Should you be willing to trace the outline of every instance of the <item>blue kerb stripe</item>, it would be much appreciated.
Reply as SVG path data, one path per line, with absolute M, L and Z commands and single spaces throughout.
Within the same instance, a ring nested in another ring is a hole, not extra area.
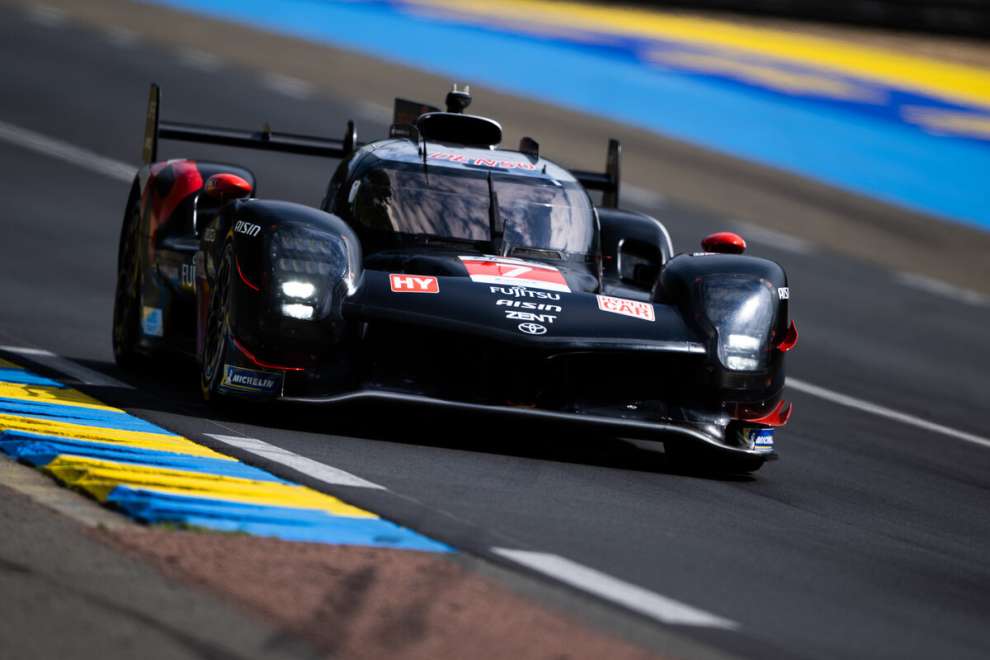
M 25 370 L 8 368 L 0 368 L 0 382 L 45 386 L 50 387 L 63 388 L 64 385 L 56 381 L 37 375 Z
M 310 509 L 260 505 L 207 498 L 191 497 L 117 485 L 106 500 L 132 518 L 149 523 L 170 522 L 215 530 L 273 537 L 289 541 L 366 546 L 434 552 L 453 552 L 452 548 L 390 522 L 375 518 L 353 518 Z M 14 459 L 39 467 L 47 465 L 60 456 L 74 456 L 114 462 L 289 484 L 265 471 L 240 462 L 129 446 L 67 438 L 14 430 L 2 430 L 0 434 L 0 451 Z M 54 403 L 0 397 L 0 413 L 90 426 L 155 433 L 178 437 L 168 431 L 125 413 Z M 0 369 L 0 379 L 13 383 L 62 387 L 61 383 L 17 369 Z
M 0 414 L 21 415 L 82 425 L 169 435 L 174 437 L 174 434 L 146 421 L 123 412 L 117 412 L 53 403 L 28 401 L 20 399 L 0 398 Z
M 45 466 L 59 456 L 66 455 L 200 473 L 280 483 L 289 483 L 261 469 L 236 461 L 188 455 L 121 445 L 117 446 L 16 431 L 0 431 L 0 450 L 12 458 L 39 467 Z
M 107 500 L 128 515 L 144 522 L 184 524 L 221 531 L 246 533 L 295 541 L 380 547 L 437 552 L 452 552 L 451 548 L 388 521 L 379 519 L 336 516 L 320 511 L 234 502 L 156 492 L 118 485 L 109 495 Z

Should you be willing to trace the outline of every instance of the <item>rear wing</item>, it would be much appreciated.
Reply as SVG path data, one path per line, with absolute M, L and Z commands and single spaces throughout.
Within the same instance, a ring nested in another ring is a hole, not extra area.
M 621 144 L 618 140 L 609 139 L 606 163 L 606 169 L 604 173 L 576 170 L 570 171 L 586 189 L 599 191 L 603 193 L 601 206 L 611 208 L 617 208 L 619 202 L 620 182 Z
M 161 104 L 160 86 L 152 82 L 149 93 L 143 149 L 143 161 L 147 164 L 157 160 L 159 139 L 165 139 L 323 157 L 338 159 L 347 157 L 365 143 L 358 143 L 354 122 L 348 120 L 343 140 L 287 133 L 274 132 L 267 125 L 259 132 L 162 120 L 160 116 Z M 619 205 L 621 146 L 619 140 L 609 139 L 605 173 L 576 170 L 570 171 L 586 189 L 603 192 L 601 206 L 615 208 Z M 391 137 L 407 137 L 418 141 L 419 136 L 415 126 L 417 118 L 425 113 L 437 111 L 435 107 L 402 99 L 396 99 L 395 114 L 390 132 Z M 524 138 L 521 147 L 524 153 L 538 154 L 538 145 L 530 138 Z
M 354 122 L 349 120 L 342 140 L 312 136 L 275 132 L 267 125 L 258 132 L 169 121 L 160 119 L 161 95 L 159 86 L 153 83 L 150 87 L 143 148 L 143 161 L 147 164 L 157 160 L 158 140 L 163 139 L 210 144 L 333 158 L 343 158 L 349 155 L 362 144 L 358 142 Z

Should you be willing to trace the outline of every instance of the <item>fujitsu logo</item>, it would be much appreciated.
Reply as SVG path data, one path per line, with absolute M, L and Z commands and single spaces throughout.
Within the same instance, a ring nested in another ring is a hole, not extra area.
M 501 295 L 510 296 L 518 298 L 534 298 L 559 301 L 561 297 L 559 293 L 555 293 L 529 289 L 519 286 L 506 287 L 498 286 L 490 286 L 490 292 L 494 294 Z

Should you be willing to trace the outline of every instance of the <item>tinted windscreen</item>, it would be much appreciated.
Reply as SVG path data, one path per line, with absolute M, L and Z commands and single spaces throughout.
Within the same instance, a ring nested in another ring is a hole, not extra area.
M 465 171 L 431 166 L 427 174 L 421 166 L 405 166 L 373 169 L 354 185 L 349 194 L 355 220 L 368 229 L 398 233 L 487 242 L 491 237 L 489 185 L 486 172 Z M 582 255 L 591 253 L 594 237 L 594 221 L 590 203 L 584 191 L 575 182 L 557 182 L 542 178 L 492 174 L 492 184 L 497 198 L 505 241 L 509 246 L 544 249 Z

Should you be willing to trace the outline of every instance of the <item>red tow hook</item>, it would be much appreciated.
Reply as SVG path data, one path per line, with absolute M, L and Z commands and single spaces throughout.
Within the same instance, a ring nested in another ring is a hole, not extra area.
M 767 414 L 758 418 L 746 418 L 745 421 L 772 427 L 781 427 L 786 425 L 793 411 L 793 405 L 789 402 L 782 400 Z
M 777 350 L 783 352 L 787 352 L 791 350 L 796 346 L 799 336 L 795 321 L 791 320 L 790 324 L 783 338 L 776 346 Z

